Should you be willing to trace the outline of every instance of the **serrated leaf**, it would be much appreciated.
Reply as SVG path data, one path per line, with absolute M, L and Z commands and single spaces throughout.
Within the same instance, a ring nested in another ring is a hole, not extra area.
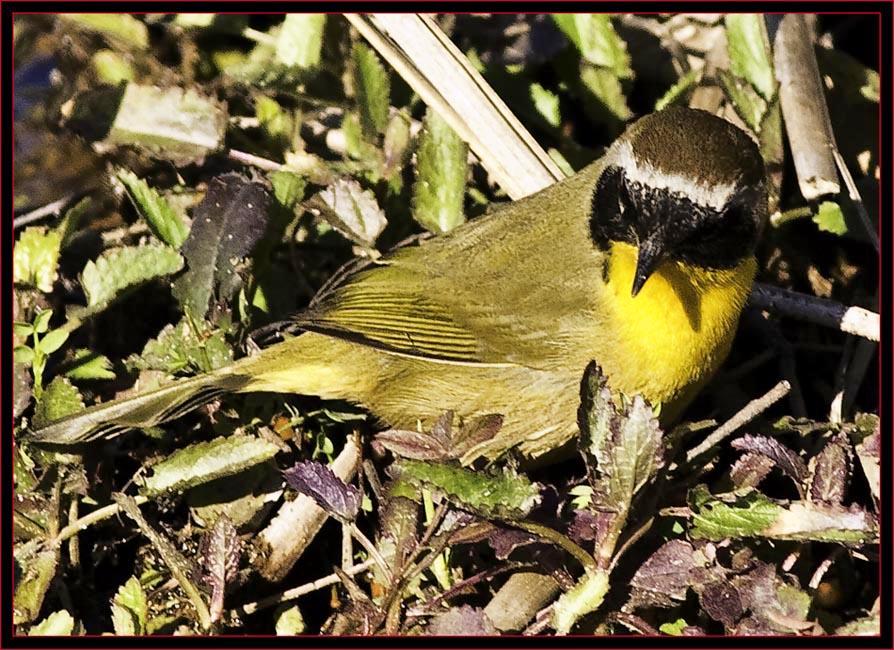
M 756 487 L 769 473 L 775 466 L 775 462 L 771 459 L 763 455 L 751 452 L 741 456 L 734 464 L 730 471 L 730 479 L 733 485 L 738 489 Z
M 190 368 L 196 372 L 209 372 L 220 368 L 232 362 L 234 356 L 232 347 L 228 343 L 224 332 L 220 328 L 196 333 L 196 327 L 191 326 L 188 318 L 184 318 L 176 324 L 170 324 L 164 327 L 155 339 L 148 341 L 139 355 L 131 355 L 126 362 L 128 369 L 151 370 L 159 370 L 169 374 L 177 374 Z
M 359 512 L 361 501 L 360 491 L 354 486 L 346 483 L 341 479 L 327 466 L 315 461 L 304 461 L 297 463 L 283 472 L 283 476 L 290 487 L 312 498 L 324 510 L 329 514 L 343 521 L 353 521 Z
M 375 440 L 383 445 L 386 449 L 399 456 L 415 460 L 444 460 L 455 458 L 456 454 L 445 444 L 432 434 L 409 430 L 389 429 L 376 435 Z
M 368 190 L 363 189 L 356 180 L 339 179 L 311 198 L 309 206 L 317 209 L 327 222 L 353 241 L 367 247 L 373 246 L 377 238 L 387 224 L 387 220 L 374 195 Z
M 181 248 L 189 269 L 174 282 L 173 293 L 186 312 L 198 321 L 203 319 L 214 294 L 224 301 L 232 299 L 243 284 L 237 267 L 243 258 L 250 256 L 255 246 L 264 233 L 269 217 L 270 195 L 262 182 L 248 179 L 238 174 L 232 173 L 215 178 L 211 183 L 205 197 L 195 209 L 193 224 L 188 238 Z
M 757 453 L 771 459 L 780 470 L 794 482 L 799 492 L 803 492 L 803 483 L 807 477 L 807 467 L 803 460 L 795 453 L 773 438 L 758 435 L 746 434 L 740 438 L 732 441 L 731 446 L 736 449 Z
M 17 548 L 14 553 L 15 561 L 22 573 L 16 582 L 13 601 L 13 624 L 18 625 L 29 623 L 35 620 L 39 614 L 49 587 L 56 574 L 59 558 L 58 547 L 48 547 L 38 539 Z
M 65 377 L 57 376 L 46 386 L 35 409 L 33 424 L 34 428 L 41 428 L 53 421 L 80 411 L 84 409 L 84 402 L 78 389 Z
M 784 508 L 758 492 L 752 492 L 745 496 L 735 498 L 730 504 L 710 495 L 699 504 L 690 503 L 693 513 L 690 528 L 690 536 L 697 539 L 704 538 L 718 541 L 728 537 L 749 537 L 760 536 L 783 512 Z
M 409 460 L 401 460 L 394 466 L 400 478 L 418 487 L 434 488 L 442 492 L 452 501 L 484 516 L 517 519 L 524 517 L 540 502 L 540 486 L 508 468 L 493 474 L 478 472 L 447 464 L 431 463 Z
M 666 608 L 672 606 L 674 601 L 681 601 L 685 600 L 690 580 L 690 571 L 695 565 L 695 550 L 692 545 L 684 540 L 671 540 L 664 544 L 642 563 L 630 581 L 631 586 L 639 590 L 647 592 Z
M 122 13 L 59 13 L 59 19 L 100 34 L 114 41 L 121 46 L 143 50 L 147 49 L 149 45 L 148 29 L 145 24 L 130 14 Z
M 217 518 L 211 530 L 204 535 L 200 544 L 200 564 L 203 572 L 202 577 L 204 583 L 211 588 L 212 593 L 210 607 L 211 619 L 214 623 L 219 620 L 223 612 L 224 594 L 228 582 L 232 581 L 238 568 L 241 554 L 241 544 L 238 537 L 236 528 L 227 515 L 223 514 Z
M 115 634 L 121 636 L 130 636 L 146 634 L 146 623 L 148 611 L 147 596 L 139 579 L 132 575 L 125 584 L 120 587 L 113 599 L 111 605 L 112 621 Z
M 413 187 L 413 218 L 428 230 L 437 234 L 444 234 L 466 221 L 463 207 L 467 172 L 468 147 L 436 111 L 428 109 L 425 116 L 416 159 L 416 180 Z
M 599 498 L 600 506 L 625 513 L 637 491 L 654 477 L 661 465 L 661 446 L 662 432 L 652 409 L 639 395 L 635 396 L 631 404 L 621 412 L 616 408 L 606 381 L 599 367 L 592 362 L 585 371 L 581 386 L 582 399 L 578 417 L 582 435 L 583 452 L 592 486 Z
M 189 228 L 161 195 L 144 181 L 128 170 L 122 170 L 117 173 L 117 177 L 123 184 L 132 203 L 148 226 L 153 235 L 172 248 L 179 249 L 189 235 Z
M 809 487 L 806 495 L 810 501 L 818 501 L 832 505 L 842 505 L 851 477 L 853 461 L 853 454 L 849 440 L 844 433 L 838 433 L 825 445 L 818 455 L 811 459 L 810 468 Z
M 14 282 L 35 287 L 40 291 L 46 293 L 52 292 L 57 273 L 58 261 L 62 238 L 60 233 L 53 230 L 49 231 L 41 227 L 29 227 L 24 230 L 14 245 L 13 252 L 13 272 Z
M 594 65 L 610 69 L 616 77 L 629 78 L 633 76 L 625 43 L 617 34 L 612 24 L 610 14 L 555 14 L 551 17 L 579 51 L 584 60 Z
M 375 142 L 380 134 L 384 133 L 387 123 L 390 99 L 390 79 L 387 71 L 373 50 L 358 40 L 354 45 L 352 55 L 355 73 L 356 94 L 361 126 L 364 138 L 369 142 Z
M 122 512 L 135 522 L 143 535 L 148 539 L 181 587 L 187 594 L 197 611 L 199 622 L 206 629 L 211 626 L 210 616 L 201 594 L 190 578 L 196 571 L 195 565 L 185 557 L 167 537 L 154 529 L 145 518 L 134 498 L 120 493 L 113 493 L 112 498 Z
M 72 359 L 69 363 L 65 372 L 65 376 L 73 380 L 107 380 L 114 379 L 116 376 L 112 369 L 112 364 L 108 357 L 94 352 L 88 349 L 79 349 L 75 351 Z
M 822 231 L 829 232 L 836 235 L 842 235 L 847 234 L 848 230 L 843 212 L 841 208 L 837 203 L 830 201 L 822 201 L 818 207 L 817 213 L 813 215 L 812 220 L 818 227 Z
M 316 68 L 320 62 L 321 51 L 326 19 L 326 14 L 299 14 L 287 14 L 277 36 L 274 53 L 274 57 L 276 62 L 287 67 L 296 67 L 306 69 Z
M 88 262 L 81 274 L 81 283 L 87 296 L 87 307 L 85 311 L 77 314 L 81 319 L 94 315 L 106 309 L 112 303 L 143 284 L 149 281 L 176 273 L 183 267 L 183 259 L 178 252 L 167 246 L 156 244 L 149 244 L 140 246 L 118 248 L 105 252 L 95 261 Z
M 765 40 L 765 29 L 763 23 L 763 16 L 758 14 L 726 14 L 725 19 L 728 52 L 730 60 L 730 67 L 734 74 L 747 80 L 765 100 L 770 101 L 774 97 L 776 84 L 772 63 Z
M 34 625 L 28 632 L 28 636 L 68 636 L 73 633 L 75 625 L 75 621 L 71 615 L 67 610 L 62 610 L 52 613 L 40 622 Z
M 281 449 L 271 441 L 239 434 L 192 445 L 176 452 L 167 459 L 152 466 L 149 474 L 144 480 L 141 492 L 149 496 L 181 491 L 227 475 L 234 474 L 271 458 Z

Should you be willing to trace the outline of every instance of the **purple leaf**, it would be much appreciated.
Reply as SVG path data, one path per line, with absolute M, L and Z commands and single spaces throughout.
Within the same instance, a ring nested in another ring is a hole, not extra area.
M 361 503 L 361 493 L 356 487 L 347 484 L 337 477 L 329 467 L 318 462 L 311 461 L 297 462 L 293 467 L 283 472 L 286 481 L 290 487 L 314 499 L 319 506 L 329 514 L 345 521 L 352 521 L 359 511 Z
M 375 439 L 391 452 L 402 457 L 420 461 L 437 460 L 447 460 L 455 457 L 450 448 L 440 440 L 438 436 L 409 430 L 389 429 L 378 434 Z
M 223 603 L 226 584 L 232 580 L 238 568 L 241 551 L 241 544 L 235 527 L 227 515 L 223 514 L 215 521 L 214 526 L 203 536 L 200 546 L 200 565 L 202 569 L 202 580 L 212 591 L 210 610 L 212 623 L 218 621 L 223 611 Z
M 793 480 L 799 491 L 803 492 L 803 485 L 808 473 L 804 461 L 794 452 L 774 439 L 765 436 L 746 434 L 742 438 L 736 439 L 731 443 L 733 447 L 740 450 L 754 452 L 770 458 L 787 476 Z

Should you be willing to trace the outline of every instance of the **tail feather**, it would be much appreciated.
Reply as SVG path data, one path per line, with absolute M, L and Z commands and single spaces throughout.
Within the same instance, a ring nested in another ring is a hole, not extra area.
M 148 392 L 98 405 L 53 422 L 37 430 L 28 438 L 31 442 L 53 445 L 68 445 L 112 438 L 131 429 L 151 427 L 177 418 L 211 401 L 222 394 L 238 391 L 250 381 L 250 377 L 239 374 L 216 372 L 176 381 Z

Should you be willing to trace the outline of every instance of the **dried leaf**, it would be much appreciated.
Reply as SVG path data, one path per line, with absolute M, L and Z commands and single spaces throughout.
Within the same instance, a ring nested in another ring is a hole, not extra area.
M 424 634 L 436 636 L 492 636 L 499 635 L 499 632 L 481 608 L 464 605 L 449 609 L 443 613 L 437 615 L 431 620 Z
M 839 432 L 825 445 L 818 455 L 811 459 L 810 468 L 808 499 L 812 501 L 818 501 L 832 505 L 842 505 L 850 480 L 853 463 L 853 455 L 850 442 L 844 433 Z
M 730 479 L 734 487 L 738 489 L 756 487 L 769 473 L 776 464 L 771 458 L 758 453 L 748 452 L 740 457 L 734 464 L 730 471 Z
M 456 453 L 449 448 L 441 441 L 433 435 L 410 430 L 389 429 L 376 435 L 375 440 L 383 445 L 386 449 L 399 456 L 415 460 L 447 460 L 456 457 Z
M 292 468 L 283 471 L 284 478 L 290 487 L 313 498 L 315 502 L 329 514 L 343 521 L 352 521 L 358 513 L 361 505 L 361 494 L 357 488 L 344 482 L 327 466 L 321 463 L 312 461 L 297 462 Z
M 211 621 L 215 622 L 219 620 L 223 611 L 224 595 L 227 583 L 232 581 L 238 568 L 241 554 L 241 546 L 235 526 L 226 515 L 221 515 L 215 522 L 214 526 L 204 535 L 200 544 L 200 563 L 202 570 L 202 580 L 212 591 L 210 607 Z
M 691 544 L 683 540 L 671 540 L 660 547 L 639 567 L 630 582 L 631 586 L 640 591 L 646 592 L 654 599 L 655 603 L 667 607 L 673 606 L 675 601 L 684 601 L 690 582 L 690 570 L 696 565 L 695 550 Z

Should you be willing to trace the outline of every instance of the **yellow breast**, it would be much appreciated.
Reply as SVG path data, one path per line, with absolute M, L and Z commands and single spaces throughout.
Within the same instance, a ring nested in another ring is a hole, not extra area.
M 610 253 L 608 279 L 600 308 L 606 317 L 604 331 L 610 332 L 611 345 L 600 345 L 599 358 L 613 388 L 628 394 L 641 393 L 654 403 L 662 403 L 662 421 L 673 420 L 722 363 L 729 351 L 741 311 L 749 293 L 756 269 L 756 262 L 752 256 L 730 270 L 711 270 L 675 262 L 666 262 L 650 277 L 636 297 L 631 295 L 638 249 L 626 243 L 613 243 Z

